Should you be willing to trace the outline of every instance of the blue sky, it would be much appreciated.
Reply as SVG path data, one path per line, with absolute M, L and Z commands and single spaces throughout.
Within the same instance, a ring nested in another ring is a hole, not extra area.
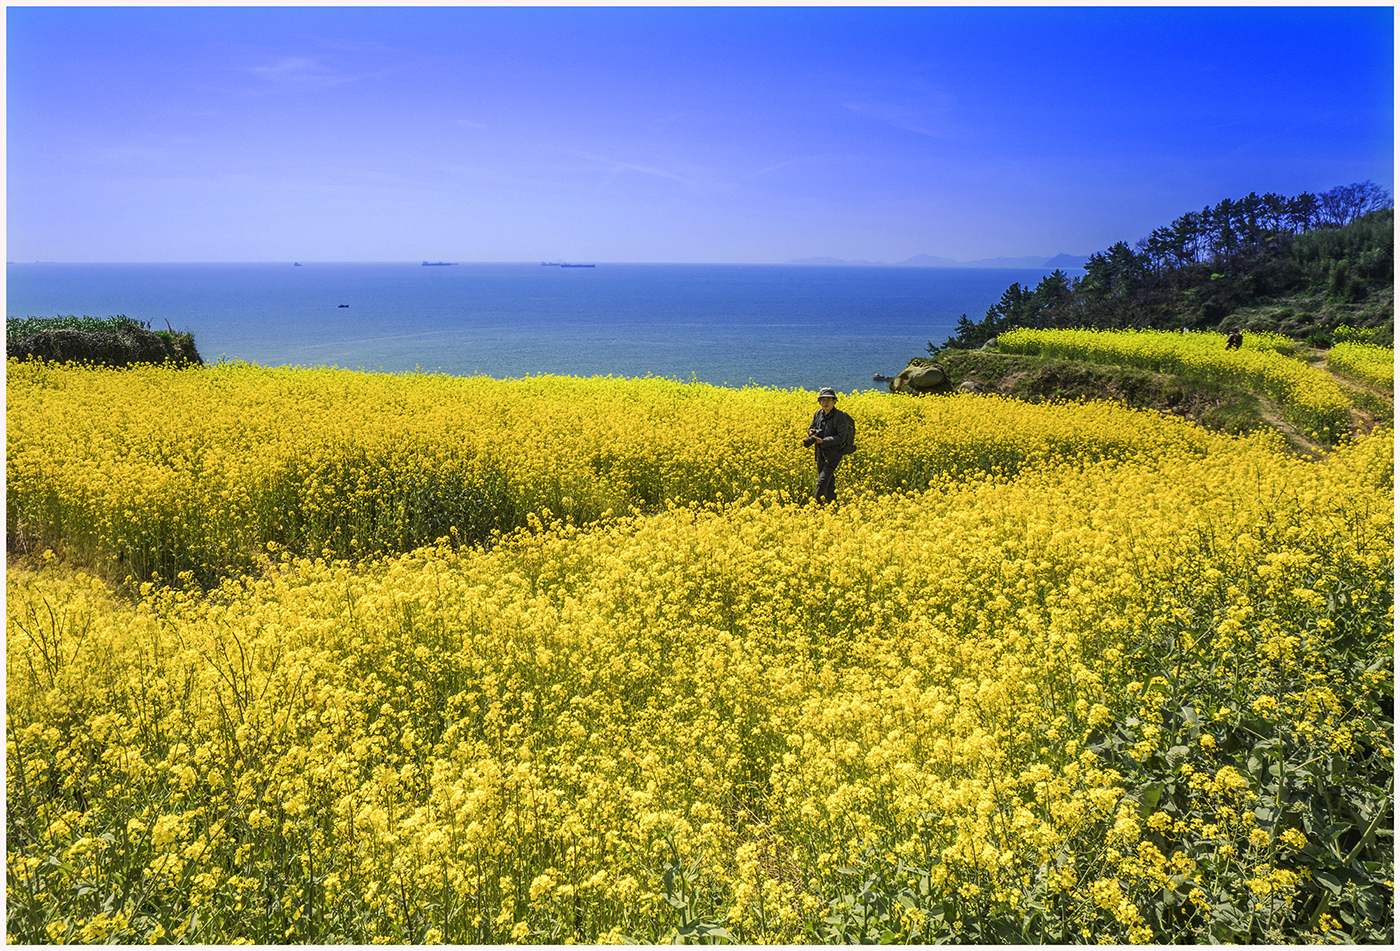
M 1141 237 L 1185 212 L 1254 191 L 1291 195 L 1369 179 L 1394 192 L 1394 28 L 1392 7 L 647 8 L 89 7 L 7 8 L 7 259 L 13 261 L 601 261 L 771 263 L 816 256 L 896 262 L 923 253 L 962 261 L 997 256 L 1084 254 Z

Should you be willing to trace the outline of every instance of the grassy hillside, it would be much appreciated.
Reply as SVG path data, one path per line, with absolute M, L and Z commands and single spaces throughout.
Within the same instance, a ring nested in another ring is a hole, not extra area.
M 1183 418 L 1215 432 L 1237 434 L 1267 430 L 1277 431 L 1295 452 L 1314 455 L 1327 449 L 1327 440 L 1320 440 L 1293 421 L 1279 399 L 1260 388 L 1233 382 L 1228 372 L 1211 377 L 1205 374 L 1164 372 L 1100 357 L 1091 360 L 986 350 L 945 349 L 921 362 L 937 362 L 948 370 L 950 390 L 969 380 L 991 392 L 1035 403 L 1056 400 L 1111 400 L 1126 406 Z M 1346 411 L 1346 431 L 1352 436 L 1368 434 L 1376 425 L 1393 427 L 1393 386 L 1378 385 L 1330 366 L 1327 352 L 1295 341 L 1285 348 L 1293 359 L 1312 368 L 1338 386 L 1350 404 Z
M 111 367 L 169 363 L 180 366 L 202 365 L 203 361 L 195 347 L 193 334 L 188 331 L 151 330 L 149 323 L 121 315 L 105 318 L 84 317 L 58 315 L 54 317 L 7 318 L 7 358 L 11 360 L 41 359 L 56 362 L 69 362 Z
M 1373 343 L 1394 346 L 1394 286 L 1371 286 L 1359 300 L 1331 297 L 1322 292 L 1283 294 L 1241 305 L 1229 316 L 1221 320 L 1217 329 L 1224 333 L 1232 330 L 1279 333 L 1299 340 L 1317 349 L 1326 349 L 1335 341 L 1337 328 L 1347 326 L 1374 331 Z

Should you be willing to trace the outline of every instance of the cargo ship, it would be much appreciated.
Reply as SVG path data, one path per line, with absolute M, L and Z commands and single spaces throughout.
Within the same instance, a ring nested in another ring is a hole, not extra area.
M 443 261 L 435 262 L 423 261 L 421 266 L 455 266 L 456 262 L 441 262 Z

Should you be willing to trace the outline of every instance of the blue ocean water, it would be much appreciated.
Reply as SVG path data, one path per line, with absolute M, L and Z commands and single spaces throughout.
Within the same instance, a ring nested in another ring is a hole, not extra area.
M 891 375 L 951 334 L 961 313 L 978 320 L 1012 282 L 1035 285 L 1047 271 L 936 268 L 606 264 L 566 268 L 533 264 L 464 264 L 432 268 L 418 263 L 308 263 L 301 264 L 8 264 L 7 316 L 127 315 L 159 329 L 190 330 L 206 362 L 225 357 L 269 365 L 335 366 L 372 371 L 432 371 L 503 378 L 540 374 L 693 379 L 718 385 L 815 389 L 827 385 L 847 393 L 871 388 L 874 373 Z

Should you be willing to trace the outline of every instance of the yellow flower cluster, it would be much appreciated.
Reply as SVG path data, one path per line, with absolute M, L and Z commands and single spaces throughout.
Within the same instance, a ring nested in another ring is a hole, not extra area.
M 1298 913 L 1299 859 L 1311 838 L 1266 779 L 1333 755 L 1371 762 L 1390 737 L 1362 712 L 1393 674 L 1393 436 L 1380 431 L 1319 463 L 1289 459 L 1266 439 L 1231 439 L 1103 404 L 1027 406 L 997 399 L 849 396 L 860 443 L 839 510 L 801 505 L 811 459 L 798 446 L 812 394 L 641 381 L 546 379 L 497 381 L 226 367 L 200 373 L 35 371 L 10 387 L 10 524 L 177 532 L 229 559 L 253 537 L 266 552 L 261 571 L 229 573 L 211 587 L 145 585 L 127 602 L 90 577 L 40 565 L 7 572 L 8 934 L 21 941 L 651 942 L 724 936 L 747 943 L 853 940 L 1257 940 Z M 358 562 L 287 551 L 257 534 L 290 508 L 383 505 L 383 482 L 429 472 L 442 485 L 474 486 L 496 472 L 532 524 L 478 547 L 438 544 Z
M 1328 352 L 1328 367 L 1338 373 L 1356 380 L 1393 392 L 1394 384 L 1395 357 L 1393 348 L 1362 343 L 1342 342 L 1334 345 Z
M 1345 436 L 1350 403 L 1343 390 L 1321 372 L 1291 357 L 1291 341 L 1274 334 L 1246 334 L 1241 349 L 1228 352 L 1219 333 L 1173 333 L 1161 331 L 1038 330 L 1021 328 L 999 335 L 998 346 L 1004 351 L 1130 366 L 1258 390 L 1277 400 L 1291 420 L 1329 444 Z
M 752 388 L 733 390 L 670 381 L 534 377 L 517 380 L 220 365 L 193 372 L 148 368 L 115 371 L 19 364 L 7 374 L 7 518 L 11 534 L 32 550 L 52 545 L 112 578 L 166 579 L 190 570 L 202 584 L 251 565 L 269 543 L 301 553 L 352 557 L 408 549 L 446 537 L 468 542 L 512 530 L 547 512 L 583 524 L 610 513 L 655 509 L 668 501 L 732 501 L 774 490 L 793 500 L 810 496 L 816 475 L 810 452 L 799 447 L 815 403 L 810 392 Z M 1053 459 L 1133 458 L 1180 451 L 1195 457 L 1223 444 L 1220 439 L 1178 423 L 1129 414 L 1108 403 L 1050 408 L 988 398 L 906 399 L 869 391 L 844 397 L 840 405 L 859 420 L 858 452 L 843 462 L 841 485 L 850 492 L 920 489 L 941 478 L 985 471 L 1006 474 Z

